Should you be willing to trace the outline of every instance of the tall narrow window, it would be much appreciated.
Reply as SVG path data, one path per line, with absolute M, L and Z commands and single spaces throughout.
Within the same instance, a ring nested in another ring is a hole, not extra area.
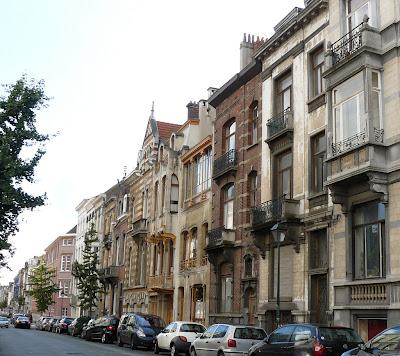
M 132 266 L 132 247 L 129 248 L 129 249 L 128 272 L 128 286 L 131 286 L 131 282 Z
M 160 146 L 159 153 L 159 161 L 162 162 L 164 161 L 164 147 L 162 146 Z
M 326 175 L 325 168 L 325 164 L 324 162 L 326 158 L 326 143 L 325 132 L 320 133 L 311 138 L 312 169 L 311 186 L 313 193 L 317 193 L 322 192 L 324 188 L 323 185 Z
M 191 232 L 190 247 L 189 259 L 193 259 L 196 258 L 197 248 L 197 228 L 193 228 Z
M 161 193 L 161 212 L 164 213 L 165 211 L 165 203 L 166 185 L 166 176 L 163 176 L 162 180 Z
M 142 216 L 145 220 L 148 216 L 148 192 L 149 194 L 147 187 L 144 192 L 142 194 Z
M 382 117 L 381 112 L 382 105 L 381 104 L 381 90 L 380 77 L 380 73 L 376 71 L 372 71 L 371 74 L 372 89 L 371 96 L 371 110 L 370 110 L 372 117 L 372 121 L 375 129 L 379 129 L 382 127 L 381 120 Z
M 174 245 L 172 240 L 170 240 L 168 244 L 169 248 L 168 253 L 169 251 L 169 260 L 168 269 L 167 273 L 169 274 L 173 274 L 174 258 Z
M 234 210 L 234 206 L 235 188 L 234 184 L 228 184 L 223 190 L 223 209 L 224 227 L 227 229 L 232 229 L 234 226 L 233 216 Z
M 291 108 L 292 94 L 292 73 L 290 72 L 281 77 L 276 80 L 276 90 L 277 88 L 276 95 L 276 112 L 277 114 Z
M 249 133 L 250 137 L 249 142 L 250 145 L 256 144 L 258 140 L 258 122 L 259 118 L 258 103 L 256 102 L 251 105 L 249 109 L 250 113 L 249 122 Z
M 246 255 L 244 259 L 244 276 L 248 278 L 251 277 L 253 277 L 253 260 L 251 256 L 250 255 Z
M 190 251 L 190 239 L 189 234 L 186 230 L 183 234 L 183 260 L 187 260 L 189 259 Z
M 257 195 L 258 189 L 257 191 L 258 183 L 258 178 L 257 173 L 256 171 L 252 171 L 249 175 L 248 177 L 249 195 L 250 201 L 249 199 L 250 207 L 253 207 L 257 205 Z
M 292 198 L 292 151 L 288 151 L 281 154 L 276 157 L 276 188 L 275 192 L 277 198 L 284 196 L 289 199 Z
M 234 121 L 230 123 L 225 127 L 225 152 L 228 152 L 236 148 L 235 138 L 236 134 L 236 122 Z
M 178 212 L 179 192 L 179 184 L 178 179 L 174 173 L 171 177 L 171 182 L 170 201 L 170 212 L 172 213 L 176 213 Z
M 131 201 L 132 207 L 132 220 L 133 222 L 136 221 L 135 210 L 135 199 L 132 199 L 132 203 Z
M 156 182 L 154 188 L 154 216 L 157 217 L 158 215 L 158 198 L 159 184 L 160 183 Z
M 312 89 L 311 93 L 311 97 L 313 97 L 317 96 L 322 93 L 324 89 L 323 84 L 323 79 L 322 75 L 324 68 L 324 51 L 322 46 L 321 46 L 311 54 L 312 70 L 312 76 L 311 89 Z
M 309 236 L 310 244 L 310 254 L 309 252 L 310 260 L 310 269 L 328 268 L 328 247 L 327 232 L 325 228 L 320 230 L 312 231 Z
M 347 0 L 347 17 L 348 31 L 350 31 L 362 23 L 364 17 L 366 14 L 369 18 L 373 17 L 370 0 Z
M 353 238 L 354 260 L 354 275 L 356 279 L 375 278 L 383 277 L 385 273 L 384 262 L 385 251 L 384 246 L 385 205 L 378 202 L 373 202 L 368 204 L 364 204 L 355 208 L 353 215 Z
M 230 264 L 226 263 L 220 266 L 220 271 L 220 308 L 220 312 L 224 313 L 228 313 L 232 311 L 233 293 L 233 288 L 232 267 Z
M 120 259 L 119 261 L 120 255 L 119 251 L 121 246 L 120 245 L 120 239 L 118 236 L 116 239 L 116 243 L 114 252 L 115 260 L 116 265 L 119 265 L 120 263 Z

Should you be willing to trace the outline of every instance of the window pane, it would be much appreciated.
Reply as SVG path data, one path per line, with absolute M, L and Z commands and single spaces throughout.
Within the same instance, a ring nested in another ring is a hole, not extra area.
M 343 113 L 342 115 L 343 119 L 343 126 L 344 130 L 343 135 L 343 139 L 345 139 L 354 135 L 358 132 L 357 123 L 357 114 L 358 106 L 357 97 L 354 97 L 346 102 L 342 105 Z
M 280 169 L 282 170 L 291 167 L 292 163 L 292 156 L 291 152 L 285 153 L 287 154 L 282 155 L 280 162 Z
M 355 273 L 355 278 L 360 279 L 360 278 L 364 278 L 365 263 L 364 244 L 364 229 L 365 228 L 362 227 L 355 229 L 355 233 L 354 239 L 355 237 L 354 246 L 354 253 Z
M 291 196 L 290 185 L 290 170 L 286 170 L 282 172 L 282 195 L 285 195 L 289 198 Z
M 340 108 L 335 108 L 335 140 L 336 142 L 340 141 L 342 136 L 341 131 L 341 121 L 340 112 Z
M 291 107 L 291 92 L 290 88 L 286 90 L 285 90 L 283 94 L 283 110 L 285 110 Z
M 379 233 L 379 224 L 374 224 L 366 227 L 366 261 L 367 267 L 366 271 L 367 275 L 366 277 L 381 277 L 381 256 L 380 258 L 381 253 Z
M 374 128 L 375 128 L 379 129 L 381 125 L 380 124 L 380 92 L 375 90 L 372 91 L 371 106 L 371 112 L 373 123 Z
M 224 208 L 224 225 L 226 229 L 232 229 L 233 227 L 233 201 L 228 201 L 230 202 L 225 203 Z
M 335 97 L 335 104 L 342 102 L 363 90 L 363 72 L 359 72 L 359 73 L 343 83 L 343 84 L 339 85 L 334 91 Z

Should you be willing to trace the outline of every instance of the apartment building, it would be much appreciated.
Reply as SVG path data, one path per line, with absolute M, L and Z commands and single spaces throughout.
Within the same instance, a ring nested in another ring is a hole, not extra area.
M 71 316 L 71 306 L 72 266 L 76 233 L 76 226 L 66 233 L 56 238 L 45 250 L 45 259 L 47 266 L 55 270 L 55 282 L 59 289 L 59 291 L 54 294 L 53 298 L 54 304 L 49 306 L 49 314 L 56 316 Z
M 258 267 L 260 256 L 259 249 L 253 240 L 250 230 L 250 208 L 260 202 L 261 147 L 262 93 L 260 77 L 261 63 L 253 59 L 254 52 L 264 41 L 246 34 L 240 47 L 241 68 L 239 72 L 210 97 L 209 102 L 216 110 L 216 117 L 214 125 L 214 157 L 212 179 L 212 224 L 208 236 L 206 249 L 211 266 L 209 305 L 209 323 L 221 322 L 243 324 L 257 324 L 257 298 L 259 294 Z

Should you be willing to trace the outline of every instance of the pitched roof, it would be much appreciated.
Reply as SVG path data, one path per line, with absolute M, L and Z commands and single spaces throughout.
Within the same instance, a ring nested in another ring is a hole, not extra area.
M 168 141 L 172 133 L 178 131 L 181 126 L 180 124 L 176 124 L 158 121 L 156 121 L 158 130 L 159 136 L 163 141 Z

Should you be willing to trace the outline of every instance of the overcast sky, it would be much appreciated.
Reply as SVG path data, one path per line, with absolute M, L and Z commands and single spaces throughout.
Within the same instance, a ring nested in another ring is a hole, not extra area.
M 9 264 L 13 271 L 0 270 L 0 284 L 9 283 L 29 257 L 42 254 L 51 241 L 77 224 L 75 208 L 81 200 L 105 191 L 123 176 L 123 167 L 134 168 L 153 99 L 155 103 L 155 116 L 157 120 L 183 123 L 186 118 L 186 104 L 192 100 L 206 99 L 208 86 L 220 87 L 239 71 L 239 46 L 245 32 L 269 38 L 273 33 L 273 28 L 294 6 L 304 6 L 303 0 L 249 0 L 245 1 L 229 0 L 145 0 L 0 0 L 0 83 L 14 83 L 24 72 L 30 77 L 45 80 L 47 96 L 53 97 L 48 108 L 38 113 L 38 127 L 43 133 L 60 133 L 47 144 L 47 151 L 36 171 L 36 183 L 29 189 L 36 194 L 48 193 L 47 206 L 23 214 L 19 233 L 11 239 L 17 251 Z

